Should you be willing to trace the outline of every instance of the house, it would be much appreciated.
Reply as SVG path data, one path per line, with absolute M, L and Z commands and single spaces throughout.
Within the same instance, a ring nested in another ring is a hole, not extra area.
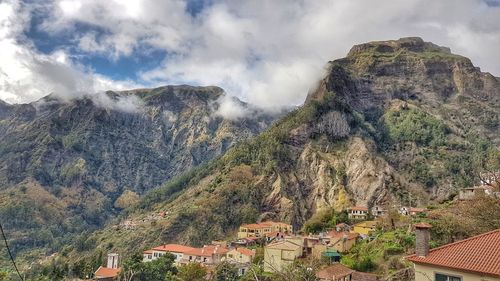
M 276 232 L 289 234 L 292 233 L 293 229 L 291 225 L 285 223 L 279 222 L 268 221 L 260 223 L 253 224 L 249 224 L 241 225 L 238 232 L 238 238 L 257 237 L 263 237 L 267 234 L 274 233 Z
M 251 266 L 253 259 L 255 256 L 255 250 L 251 250 L 246 248 L 233 248 L 228 253 L 227 251 L 225 260 L 232 264 L 234 266 L 235 266 L 238 271 L 238 276 L 242 276 L 243 275 L 248 271 Z
M 377 222 L 375 221 L 366 221 L 355 224 L 353 227 L 353 233 L 356 233 L 360 235 L 364 235 L 366 236 L 370 234 L 372 232 L 376 230 Z
M 366 220 L 368 215 L 368 208 L 366 207 L 360 206 L 356 206 L 354 207 L 348 208 L 348 217 L 349 219 L 358 220 Z
M 479 186 L 464 188 L 459 191 L 459 200 L 468 200 L 479 197 L 483 196 L 491 196 L 493 193 L 493 187 L 485 185 L 481 185 L 483 186 Z
M 385 215 L 387 212 L 387 210 L 380 206 L 376 205 L 372 207 L 371 212 L 372 216 L 375 217 L 379 217 Z
M 211 265 L 220 263 L 225 257 L 227 252 L 229 252 L 229 249 L 218 245 L 204 245 L 203 248 L 194 248 L 191 250 L 185 252 L 181 261 L 181 263 L 185 263 L 194 262 L 201 263 L 207 265 Z
M 358 233 L 341 232 L 331 231 L 326 235 L 330 237 L 330 241 L 329 245 L 335 250 L 342 253 L 349 251 L 355 244 L 359 235 Z
M 264 247 L 264 271 L 268 272 L 272 272 L 281 271 L 285 268 L 291 264 L 298 258 L 302 256 L 303 250 L 301 246 L 297 244 L 290 241 L 285 240 L 269 244 Z
M 253 259 L 255 256 L 255 252 L 256 251 L 245 248 L 234 248 L 236 249 L 229 250 L 226 254 L 226 260 L 228 261 L 232 261 L 240 263 L 251 263 Z
M 186 252 L 194 250 L 195 248 L 190 247 L 182 245 L 174 244 L 168 244 L 160 246 L 159 246 L 143 252 L 143 262 L 146 262 L 154 260 L 166 254 L 167 253 L 173 254 L 175 257 L 175 263 L 179 264 L 184 258 L 184 256 Z
M 352 279 L 352 275 L 355 271 L 339 263 L 335 263 L 331 265 L 321 270 L 320 270 L 316 273 L 316 277 L 321 281 L 351 281 Z
M 415 216 L 422 213 L 425 213 L 427 210 L 424 208 L 408 207 L 404 206 L 400 208 L 399 212 L 401 215 L 408 216 Z
M 116 279 L 120 271 L 120 268 L 118 267 L 119 259 L 119 255 L 115 253 L 109 253 L 107 259 L 107 263 L 106 267 L 100 266 L 94 274 L 94 279 L 97 280 L 108 281 Z
M 359 234 L 355 233 L 331 231 L 324 236 L 326 237 L 322 239 L 322 243 L 318 243 L 313 246 L 312 251 L 312 256 L 318 259 L 326 257 L 337 262 L 341 255 L 339 254 L 349 251 L 355 244 Z
M 439 281 L 500 281 L 500 229 L 475 236 L 430 250 L 429 248 L 430 232 L 431 225 L 423 223 L 414 225 L 416 234 L 416 243 L 415 254 L 406 258 L 414 263 L 415 275 L 415 281 L 426 281 L 430 280 Z

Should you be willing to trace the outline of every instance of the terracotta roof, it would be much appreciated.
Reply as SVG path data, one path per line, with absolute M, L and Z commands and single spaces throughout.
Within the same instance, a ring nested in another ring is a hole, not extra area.
M 468 272 L 478 273 L 491 276 L 500 277 L 500 228 L 493 231 L 476 236 L 440 247 L 431 250 L 427 256 L 421 257 L 413 255 L 406 258 L 415 263 L 428 264 L 443 267 L 451 268 Z
M 316 277 L 320 279 L 332 280 L 336 280 L 349 275 L 350 274 L 354 272 L 355 271 L 339 263 L 336 263 L 332 265 L 325 268 L 321 270 L 316 273 Z
M 360 272 L 356 271 L 352 273 L 352 277 L 351 281 L 378 281 L 379 279 L 379 277 L 377 275 L 368 273 Z
M 213 254 L 224 254 L 230 251 L 226 248 L 218 246 L 212 245 L 208 245 L 210 246 L 205 246 L 202 248 L 192 248 L 192 250 L 185 252 L 186 255 L 199 256 L 211 257 Z
M 142 252 L 145 254 L 152 254 L 153 252 L 153 250 L 146 250 Z
M 277 242 L 269 244 L 266 246 L 264 247 L 272 249 L 293 250 L 296 250 L 302 247 L 290 241 L 279 241 L 281 242 Z
M 349 210 L 362 211 L 368 211 L 368 207 L 360 206 L 353 206 L 355 207 L 350 207 Z
M 249 249 L 245 248 L 238 248 L 235 250 L 242 254 L 248 256 L 254 256 L 255 254 L 255 252 Z
M 193 250 L 194 248 L 187 246 L 176 244 L 166 244 L 168 245 L 164 245 L 153 248 L 152 250 L 159 251 L 169 252 L 182 253 Z
M 102 278 L 112 278 L 117 277 L 120 271 L 120 268 L 108 268 L 100 266 L 96 272 L 94 274 L 95 278 L 99 279 Z

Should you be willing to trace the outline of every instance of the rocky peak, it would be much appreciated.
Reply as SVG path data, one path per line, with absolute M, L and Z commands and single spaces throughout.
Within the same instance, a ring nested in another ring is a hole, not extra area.
M 357 45 L 353 46 L 349 52 L 347 56 L 350 57 L 355 56 L 361 54 L 373 52 L 382 53 L 394 53 L 399 51 L 422 52 L 439 52 L 449 54 L 451 54 L 451 50 L 447 47 L 442 47 L 430 42 L 425 42 L 422 38 L 418 37 L 405 37 L 397 40 L 379 41 L 370 42 Z

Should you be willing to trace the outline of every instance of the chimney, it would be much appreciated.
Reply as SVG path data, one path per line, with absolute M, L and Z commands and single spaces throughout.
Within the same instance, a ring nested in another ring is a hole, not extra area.
M 429 251 L 430 231 L 431 225 L 426 223 L 418 223 L 414 225 L 415 229 L 416 237 L 416 246 L 415 251 L 417 256 L 420 257 L 425 257 L 428 255 Z
M 119 255 L 115 253 L 109 253 L 108 255 L 107 264 L 107 268 L 114 268 L 114 269 L 118 268 L 118 263 Z

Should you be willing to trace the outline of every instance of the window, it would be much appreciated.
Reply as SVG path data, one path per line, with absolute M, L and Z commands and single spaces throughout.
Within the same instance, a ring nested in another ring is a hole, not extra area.
M 447 275 L 445 274 L 436 273 L 435 276 L 435 281 L 462 281 L 462 278 L 460 277 Z

